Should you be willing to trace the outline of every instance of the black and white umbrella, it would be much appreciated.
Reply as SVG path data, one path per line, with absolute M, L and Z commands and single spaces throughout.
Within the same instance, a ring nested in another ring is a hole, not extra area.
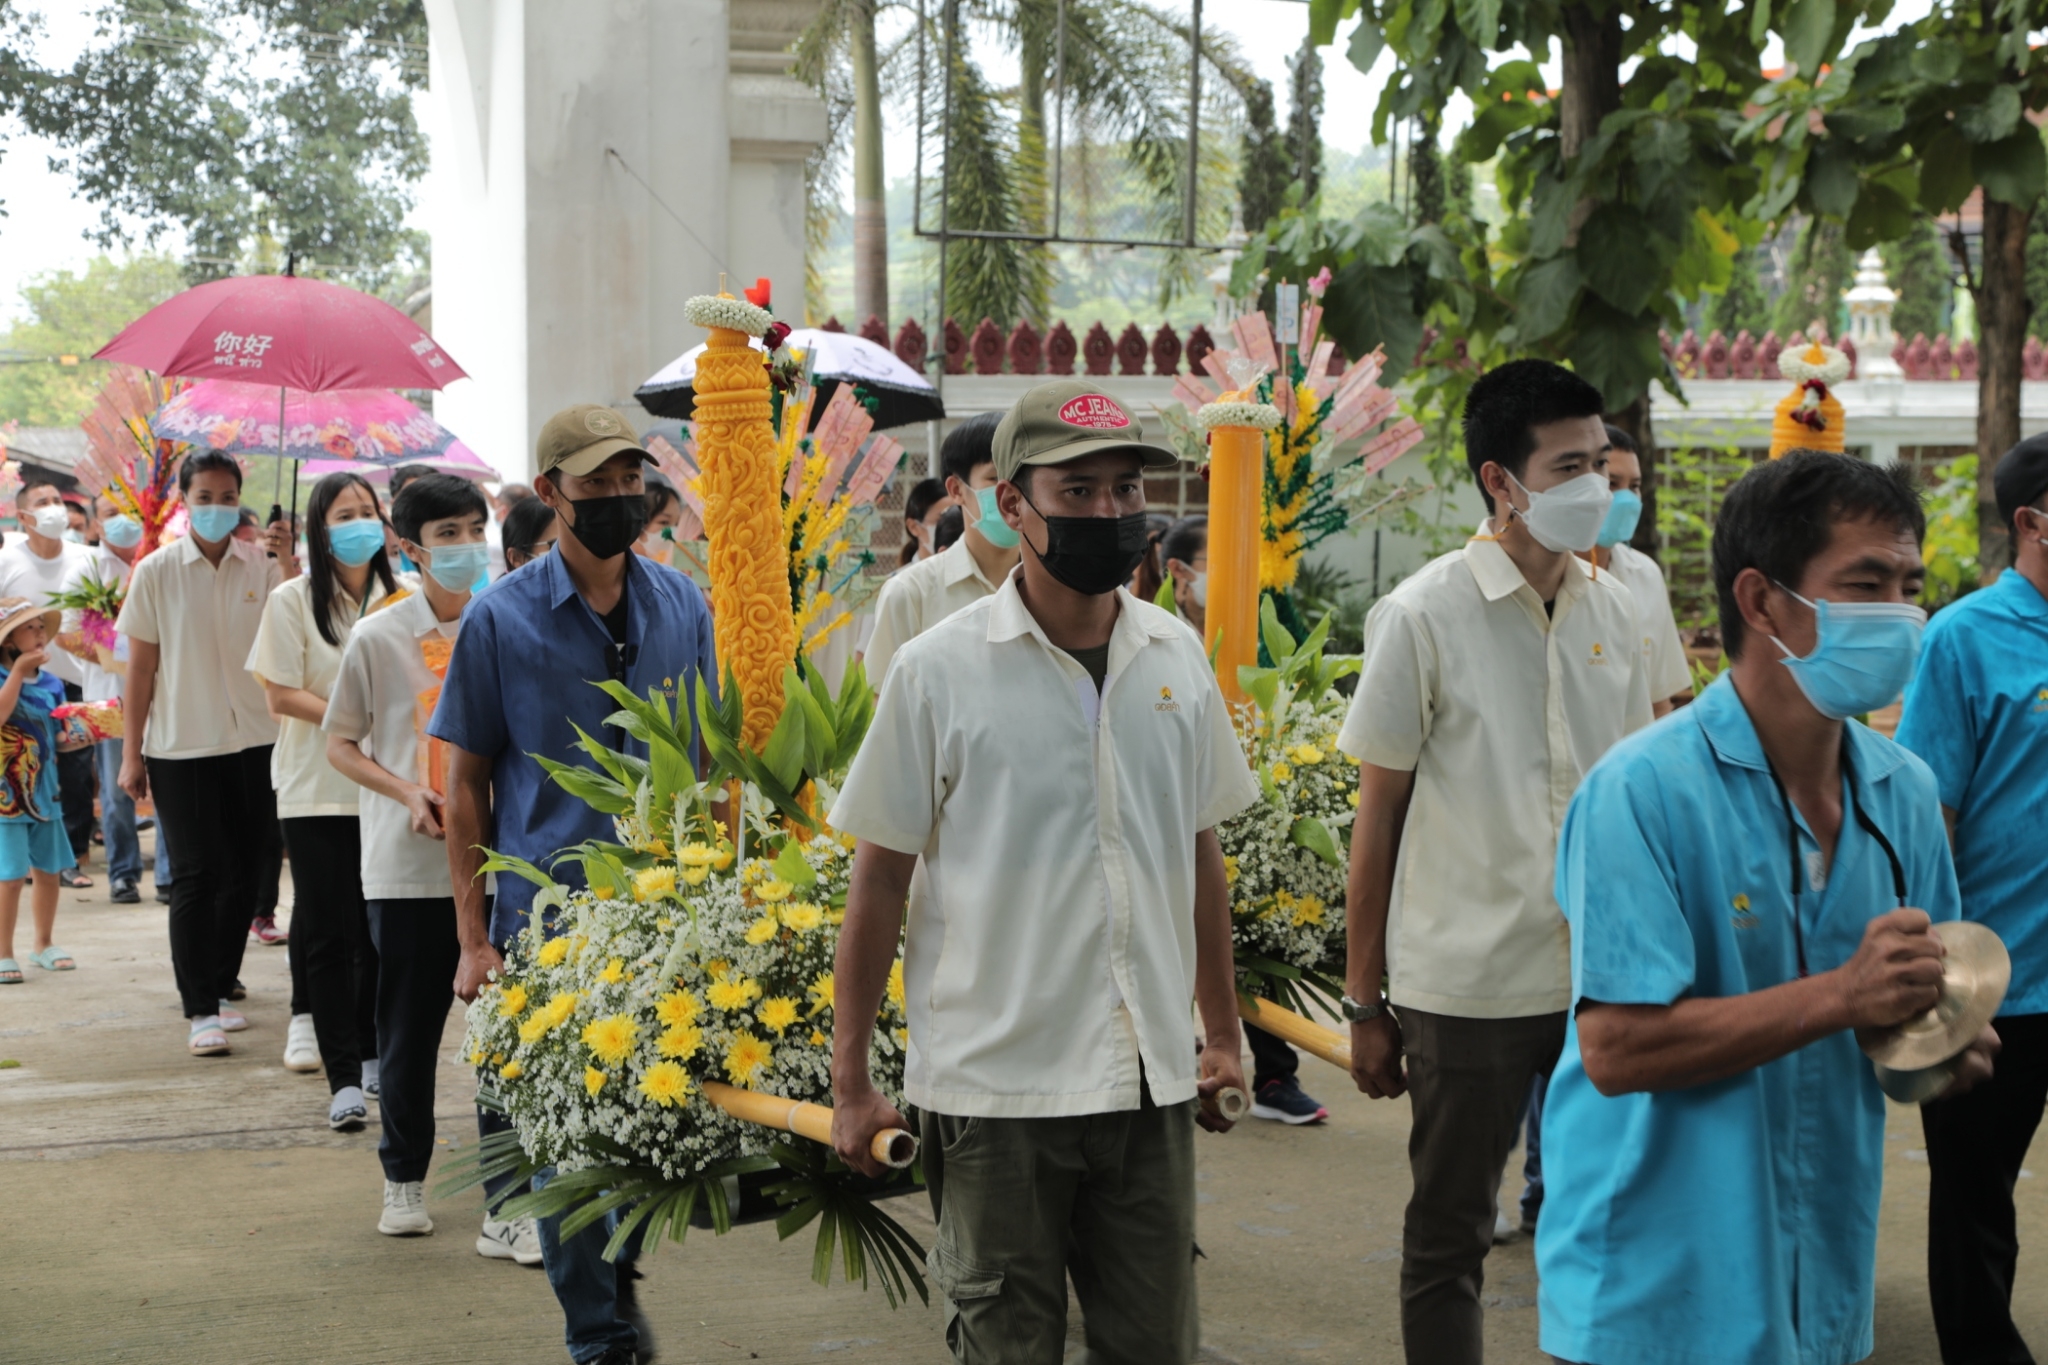
M 805 328 L 792 330 L 785 343 L 810 355 L 812 380 L 818 394 L 811 413 L 814 424 L 841 383 L 857 384 L 859 397 L 877 400 L 873 428 L 881 430 L 944 418 L 944 409 L 931 383 L 885 347 L 853 334 Z M 694 406 L 694 378 L 698 358 L 706 347 L 699 345 L 684 353 L 645 382 L 633 396 L 652 415 L 681 420 L 690 419 Z

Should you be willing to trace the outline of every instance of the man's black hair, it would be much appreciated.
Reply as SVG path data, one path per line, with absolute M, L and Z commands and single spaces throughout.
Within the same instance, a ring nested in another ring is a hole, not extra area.
M 32 465 L 23 465 L 21 469 L 21 487 L 18 492 L 17 498 L 24 496 L 31 490 L 41 487 L 49 487 L 57 489 L 61 497 L 64 490 L 58 477 L 51 472 Z
M 1207 516 L 1199 514 L 1181 518 L 1173 523 L 1159 543 L 1162 560 L 1177 560 L 1191 566 L 1196 556 L 1204 552 L 1207 540 Z
M 963 485 L 970 483 L 973 471 L 981 465 L 993 462 L 993 437 L 1002 417 L 1001 413 L 992 412 L 977 415 L 964 421 L 944 438 L 941 449 L 941 473 L 943 477 L 959 479 Z
M 1520 480 L 1538 443 L 1533 428 L 1558 421 L 1603 415 L 1604 407 L 1599 391 L 1574 373 L 1554 363 L 1534 358 L 1509 362 L 1487 372 L 1473 384 L 1466 399 L 1463 426 L 1468 465 L 1491 514 L 1495 507 L 1479 476 L 1484 463 L 1496 463 Z
M 942 513 L 933 530 L 933 554 L 941 552 L 959 540 L 964 533 L 964 515 L 957 505 Z
M 1757 465 L 1730 488 L 1720 507 L 1712 541 L 1712 562 L 1724 649 L 1731 659 L 1739 656 L 1746 628 L 1734 593 L 1734 582 L 1743 569 L 1754 568 L 1782 587 L 1796 589 L 1811 561 L 1827 548 L 1837 522 L 1874 519 L 1911 532 L 1917 542 L 1925 536 L 1925 514 L 1910 471 L 1902 464 L 1878 465 L 1845 454 L 1796 449 L 1781 458 Z
M 410 482 L 434 473 L 433 467 L 420 463 L 411 463 L 396 466 L 392 469 L 389 480 L 389 490 L 394 499 Z
M 1605 423 L 1605 429 L 1608 440 L 1611 447 L 1639 457 L 1640 451 L 1634 437 L 1624 429 L 1611 423 Z
M 243 481 L 243 472 L 239 462 L 226 453 L 210 449 L 205 449 L 189 453 L 181 463 L 178 479 L 181 495 L 188 494 L 194 478 L 201 473 L 211 471 L 220 471 L 229 473 L 233 476 L 237 490 L 241 489 Z
M 416 545 L 421 544 L 420 537 L 424 525 L 431 522 L 473 513 L 488 518 L 488 508 L 482 492 L 470 481 L 457 476 L 429 472 L 408 481 L 393 500 L 391 521 L 400 536 Z

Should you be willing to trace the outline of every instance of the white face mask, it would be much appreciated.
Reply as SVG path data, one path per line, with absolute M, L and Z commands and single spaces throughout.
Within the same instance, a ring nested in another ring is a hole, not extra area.
M 1594 547 L 1611 505 L 1613 496 L 1605 472 L 1589 472 L 1541 492 L 1531 491 L 1510 473 L 1509 477 L 1527 497 L 1530 505 L 1526 511 L 1509 507 L 1509 511 L 1520 517 L 1537 542 L 1553 552 L 1583 552 Z
M 1196 605 L 1206 608 L 1206 570 L 1195 574 L 1190 584 L 1189 593 Z
M 59 540 L 70 527 L 68 515 L 62 504 L 46 504 L 35 510 L 33 516 L 36 530 L 44 536 Z

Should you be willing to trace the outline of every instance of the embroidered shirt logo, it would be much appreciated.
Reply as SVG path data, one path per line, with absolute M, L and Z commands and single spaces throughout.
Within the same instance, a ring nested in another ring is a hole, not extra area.
M 1181 710 L 1180 704 L 1174 701 L 1170 686 L 1161 686 L 1158 700 L 1154 705 L 1155 712 L 1177 712 Z
M 2037 690 L 2036 702 L 2032 710 L 2036 713 L 2048 712 L 2048 687 L 2042 687 Z
M 1122 429 L 1131 426 L 1130 419 L 1121 406 L 1107 396 L 1098 394 L 1085 394 L 1070 400 L 1060 408 L 1058 415 L 1060 420 L 1068 425 L 1097 429 Z
M 1608 661 L 1603 644 L 1595 641 L 1591 646 L 1588 662 L 1592 665 L 1604 666 Z
M 1751 902 L 1746 893 L 1739 893 L 1732 899 L 1732 906 L 1735 912 L 1731 919 L 1732 926 L 1738 930 L 1754 929 L 1760 922 L 1759 918 L 1751 912 Z

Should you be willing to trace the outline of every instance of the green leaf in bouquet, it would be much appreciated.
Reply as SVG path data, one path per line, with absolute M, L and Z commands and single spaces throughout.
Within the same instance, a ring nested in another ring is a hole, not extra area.
M 526 1189 L 531 1177 L 542 1165 L 525 1153 L 515 1129 L 503 1129 L 488 1133 L 467 1149 L 452 1153 L 440 1167 L 442 1179 L 435 1192 L 437 1198 L 448 1198 L 502 1176 L 514 1177 L 488 1204 L 494 1208 Z M 479 1107 L 485 1107 L 485 1087 L 480 1083 L 478 1097 Z
M 531 756 L 556 783 L 571 795 L 603 813 L 615 815 L 630 814 L 634 808 L 634 796 L 617 782 L 591 770 L 562 763 L 535 754 Z
M 619 783 L 627 793 L 634 791 L 650 772 L 647 761 L 612 748 L 584 731 L 572 721 L 571 725 L 578 735 L 577 747 L 592 757 L 603 771 Z M 629 712 L 615 712 L 607 720 L 607 724 L 615 724 L 622 718 L 632 724 L 638 721 Z
M 786 706 L 770 736 L 761 758 L 768 771 L 783 790 L 792 793 L 801 779 L 805 755 L 805 723 L 800 708 Z
M 806 890 L 818 883 L 817 875 L 803 856 L 799 840 L 792 839 L 785 843 L 772 865 L 777 878 L 800 890 Z
M 1280 670 L 1249 664 L 1239 665 L 1239 686 L 1257 705 L 1262 713 L 1270 716 L 1274 713 L 1280 684 Z
M 800 678 L 793 666 L 784 670 L 784 719 L 793 711 L 797 713 L 803 745 L 803 762 L 801 772 L 813 773 L 826 771 L 836 745 L 836 733 L 831 717 Z M 800 777 L 787 784 L 795 788 L 800 782 Z
M 510 873 L 528 881 L 545 891 L 559 887 L 559 881 L 532 863 L 515 856 L 484 848 L 485 860 L 478 873 Z
M 814 1282 L 829 1285 L 834 1248 L 839 1250 L 846 1280 L 868 1286 L 872 1267 L 892 1308 L 902 1305 L 914 1289 L 921 1302 L 930 1303 L 923 1272 L 924 1249 L 901 1224 L 875 1204 L 873 1183 L 855 1174 L 819 1143 L 779 1141 L 770 1148 L 776 1160 L 790 1173 L 790 1178 L 765 1191 L 790 1208 L 776 1222 L 778 1236 L 785 1240 L 815 1220 L 820 1223 L 811 1264 Z
M 718 782 L 728 778 L 746 778 L 749 770 L 739 748 L 737 723 L 728 724 L 722 708 L 700 676 L 697 681 L 696 706 L 699 732 L 714 766 L 713 772 L 707 775 L 706 781 Z
M 1341 867 L 1345 864 L 1338 850 L 1334 837 L 1328 827 L 1320 820 L 1313 817 L 1300 817 L 1294 821 L 1289 834 L 1290 843 L 1302 847 L 1332 866 Z
M 1268 594 L 1261 597 L 1260 612 L 1260 632 L 1267 651 L 1277 665 L 1295 653 L 1296 645 L 1294 638 L 1279 621 L 1272 596 Z

